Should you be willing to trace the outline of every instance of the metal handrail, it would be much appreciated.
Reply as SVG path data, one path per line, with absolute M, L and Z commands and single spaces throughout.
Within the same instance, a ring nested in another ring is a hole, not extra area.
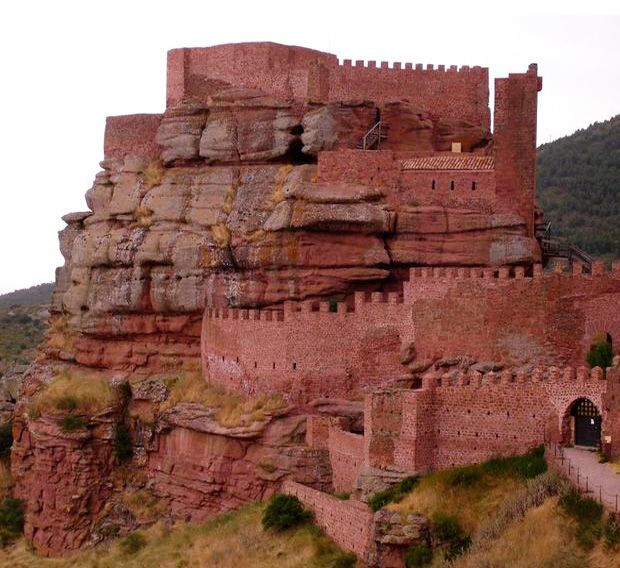
M 375 137 L 376 135 L 377 149 L 378 149 L 380 144 L 381 138 L 381 128 L 382 122 L 378 121 L 364 136 L 362 140 L 362 144 L 363 150 L 367 149 L 375 143 L 375 139 L 368 145 L 368 138 L 376 132 Z

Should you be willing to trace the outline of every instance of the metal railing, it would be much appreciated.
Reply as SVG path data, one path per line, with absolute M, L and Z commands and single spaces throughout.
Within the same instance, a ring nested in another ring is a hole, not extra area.
M 569 458 L 564 455 L 564 448 L 556 443 L 548 441 L 546 441 L 546 445 L 549 451 L 549 457 L 553 451 L 553 458 L 555 462 L 571 482 L 575 484 L 578 490 L 586 495 L 590 494 L 596 500 L 604 507 L 618 515 L 620 495 L 616 493 L 611 493 L 605 490 L 602 485 L 597 484 L 593 484 L 588 475 L 584 475 L 580 470 L 580 467 L 574 465 Z
M 375 148 L 376 143 L 376 149 L 379 148 L 382 136 L 381 131 L 382 126 L 382 122 L 378 121 L 377 123 L 373 125 L 369 131 L 363 136 L 361 143 L 362 149 L 366 150 Z

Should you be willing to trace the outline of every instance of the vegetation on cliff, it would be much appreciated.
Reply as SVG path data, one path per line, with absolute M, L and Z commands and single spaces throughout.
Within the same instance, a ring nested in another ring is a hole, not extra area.
M 158 524 L 135 534 L 140 536 L 125 537 L 109 546 L 82 551 L 66 559 L 47 559 L 36 556 L 22 540 L 0 552 L 0 567 L 24 567 L 37 566 L 43 568 L 95 567 L 100 568 L 141 568 L 145 566 L 157 566 L 161 568 L 174 568 L 196 566 L 205 566 L 221 568 L 237 568 L 242 565 L 256 568 L 342 568 L 353 566 L 350 555 L 342 552 L 314 526 L 306 524 L 281 532 L 265 531 L 260 524 L 265 505 L 253 504 L 242 508 L 236 512 L 220 515 L 202 524 L 194 525 L 179 523 L 171 528 Z
M 36 354 L 36 347 L 43 339 L 43 335 L 46 328 L 47 309 L 40 305 L 17 305 L 10 308 L 0 308 L 0 377 L 14 364 L 23 365 L 30 363 Z
M 543 209 L 546 221 L 552 221 L 552 232 L 558 236 L 565 237 L 594 256 L 609 258 L 620 258 L 620 114 L 605 122 L 595 123 L 587 128 L 539 147 L 537 163 L 537 178 L 538 204 Z

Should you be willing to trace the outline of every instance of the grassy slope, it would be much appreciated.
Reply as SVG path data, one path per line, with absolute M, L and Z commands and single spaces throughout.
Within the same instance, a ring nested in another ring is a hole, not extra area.
M 29 363 L 36 354 L 36 346 L 42 342 L 46 325 L 47 311 L 45 307 L 40 305 L 21 305 L 0 310 L 0 377 L 12 363 L 25 364 Z
M 620 114 L 610 120 L 592 125 L 571 135 L 538 147 L 537 172 L 538 202 L 545 214 L 545 219 L 552 222 L 553 233 L 567 238 L 595 256 L 607 258 L 620 258 Z
M 120 541 L 107 548 L 83 551 L 68 559 L 43 559 L 33 554 L 22 540 L 13 546 L 0 551 L 0 567 L 29 568 L 35 566 L 43 568 L 114 568 L 138 568 L 151 567 L 172 568 L 197 567 L 238 568 L 242 567 L 263 568 L 326 568 L 337 566 L 336 561 L 342 554 L 330 540 L 312 526 L 305 526 L 279 534 L 263 531 L 260 521 L 263 505 L 248 505 L 235 513 L 221 515 L 201 525 L 180 524 L 170 530 L 158 524 L 143 532 L 148 542 L 145 547 L 133 554 L 124 551 Z

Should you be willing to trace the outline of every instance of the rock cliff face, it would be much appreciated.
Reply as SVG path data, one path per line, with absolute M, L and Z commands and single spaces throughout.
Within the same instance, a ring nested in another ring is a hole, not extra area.
M 407 268 L 413 265 L 479 266 L 530 263 L 539 258 L 538 246 L 520 215 L 452 205 L 450 201 L 420 205 L 401 187 L 386 182 L 380 169 L 353 182 L 322 173 L 320 153 L 352 149 L 379 119 L 385 124 L 380 149 L 413 156 L 447 152 L 457 140 L 465 153 L 490 156 L 493 138 L 481 125 L 438 115 L 400 98 L 390 101 L 287 99 L 247 86 L 213 79 L 207 98 L 176 97 L 163 115 L 110 119 L 106 136 L 106 156 L 85 199 L 90 211 L 65 215 L 66 227 L 60 234 L 60 247 L 66 263 L 57 272 L 50 328 L 41 359 L 32 369 L 16 412 L 13 463 L 17 493 L 27 501 L 27 536 L 46 554 L 63 552 L 103 537 L 101 527 L 112 525 L 119 497 L 114 426 L 122 417 L 118 408 L 88 418 L 88 425 L 78 433 L 63 432 L 54 416 L 31 416 L 27 400 L 53 379 L 52 368 L 67 364 L 78 373 L 88 367 L 111 381 L 129 381 L 133 394 L 128 422 L 135 451 L 129 470 L 143 473 L 147 489 L 164 500 L 172 517 L 197 519 L 270 494 L 286 476 L 323 489 L 331 481 L 325 455 L 303 446 L 304 418 L 296 408 L 272 415 L 245 429 L 224 428 L 214 423 L 209 410 L 188 401 L 163 410 L 151 395 L 141 396 L 143 381 L 156 377 L 159 381 L 200 360 L 200 323 L 205 306 L 275 307 L 285 301 L 318 298 L 349 299 L 355 290 L 399 290 Z M 370 150 L 357 161 L 375 164 Z M 342 171 L 357 167 L 352 163 L 340 162 Z M 156 405 L 149 420 L 142 414 Z M 132 523 L 116 526 L 121 531 Z

